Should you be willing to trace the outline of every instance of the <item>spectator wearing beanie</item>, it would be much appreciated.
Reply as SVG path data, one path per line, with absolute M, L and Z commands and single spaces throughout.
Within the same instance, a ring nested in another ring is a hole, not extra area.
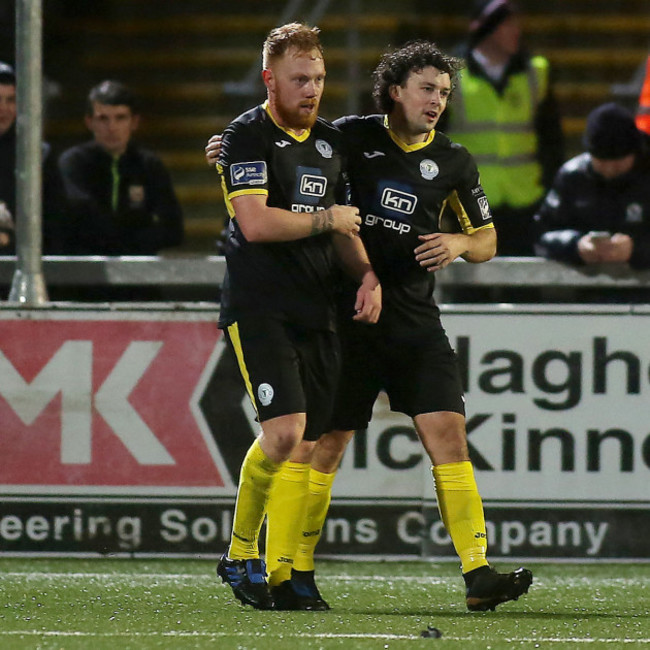
M 469 25 L 468 38 L 460 53 L 467 63 L 467 68 L 462 71 L 450 105 L 438 126 L 456 142 L 465 146 L 477 161 L 484 190 L 489 200 L 498 236 L 498 255 L 533 255 L 533 215 L 564 158 L 563 138 L 559 114 L 551 89 L 549 62 L 542 56 L 531 56 L 523 49 L 519 8 L 508 0 L 483 0 L 475 4 Z
M 642 133 L 637 129 L 633 114 L 615 103 L 608 103 L 598 107 L 589 114 L 583 139 L 585 152 L 566 162 L 559 171 L 535 218 L 539 235 L 535 247 L 537 254 L 547 258 L 577 264 L 599 264 L 603 263 L 626 264 L 635 269 L 650 268 L 650 159 Z

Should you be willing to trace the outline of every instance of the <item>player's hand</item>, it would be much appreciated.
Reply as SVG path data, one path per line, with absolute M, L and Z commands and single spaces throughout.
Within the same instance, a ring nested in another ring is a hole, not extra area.
M 467 250 L 465 235 L 461 234 L 439 233 L 430 233 L 418 237 L 423 243 L 414 249 L 415 258 L 418 263 L 429 272 L 434 272 L 447 266 Z
M 375 324 L 378 320 L 381 312 L 382 302 L 382 290 L 378 279 L 373 272 L 369 272 L 365 276 L 356 294 L 355 313 L 353 320 L 370 324 Z
M 214 166 L 217 162 L 220 154 L 221 148 L 222 134 L 217 134 L 212 136 L 211 136 L 205 149 L 205 153 L 206 161 L 209 165 Z
M 332 221 L 329 229 L 351 238 L 357 236 L 360 230 L 361 219 L 358 208 L 351 206 L 335 204 L 325 211 L 325 218 Z

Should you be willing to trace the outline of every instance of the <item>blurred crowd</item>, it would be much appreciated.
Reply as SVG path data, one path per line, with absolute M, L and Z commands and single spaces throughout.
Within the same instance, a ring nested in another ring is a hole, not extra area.
M 589 113 L 583 138 L 584 152 L 566 160 L 561 114 L 553 89 L 553 71 L 547 59 L 526 49 L 522 10 L 511 0 L 480 0 L 474 3 L 468 23 L 467 37 L 457 50 L 465 63 L 448 109 L 437 127 L 469 150 L 476 159 L 498 233 L 499 256 L 540 256 L 573 264 L 622 263 L 638 269 L 650 267 L 650 158 L 648 143 L 650 128 L 650 57 L 636 115 L 621 105 L 610 101 Z M 84 118 L 90 139 L 56 155 L 45 142 L 42 148 L 43 196 L 43 250 L 45 254 L 82 255 L 153 255 L 183 245 L 183 215 L 168 171 L 157 155 L 136 142 L 140 111 L 136 94 L 119 81 L 104 80 L 89 91 Z M 0 63 L 0 255 L 15 254 L 16 216 L 16 75 L 11 63 Z M 209 242 L 205 248 L 219 253 L 219 242 Z M 4 3 L 0 3 L 0 12 L 8 10 Z

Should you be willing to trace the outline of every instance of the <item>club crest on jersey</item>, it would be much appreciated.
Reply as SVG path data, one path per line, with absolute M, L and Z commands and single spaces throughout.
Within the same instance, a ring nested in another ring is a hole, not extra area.
M 429 159 L 425 159 L 420 162 L 420 172 L 422 176 L 425 180 L 431 180 L 435 178 L 439 173 L 439 168 L 437 164 L 433 161 Z
M 417 203 L 417 196 L 391 188 L 385 188 L 382 193 L 381 200 L 381 206 L 389 210 L 391 210 L 408 215 L 413 214 Z
M 317 150 L 324 158 L 328 159 L 332 158 L 333 150 L 330 144 L 322 139 L 318 139 L 315 143 L 315 146 Z
M 269 383 L 263 383 L 258 386 L 258 398 L 260 402 L 263 406 L 269 406 L 273 400 L 274 394 L 274 389 Z
M 230 171 L 231 183 L 233 186 L 240 185 L 265 185 L 267 182 L 267 169 L 265 161 L 252 161 L 254 162 L 235 163 L 230 166 Z

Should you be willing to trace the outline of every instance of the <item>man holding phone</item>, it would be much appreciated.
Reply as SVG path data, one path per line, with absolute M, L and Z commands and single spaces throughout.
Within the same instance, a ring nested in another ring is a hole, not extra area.
M 650 268 L 650 158 L 644 136 L 637 128 L 632 114 L 614 102 L 597 107 L 588 117 L 583 141 L 586 151 L 565 163 L 559 171 L 549 192 L 535 217 L 539 233 L 535 249 L 537 254 L 550 259 L 579 264 L 626 264 L 635 269 Z

